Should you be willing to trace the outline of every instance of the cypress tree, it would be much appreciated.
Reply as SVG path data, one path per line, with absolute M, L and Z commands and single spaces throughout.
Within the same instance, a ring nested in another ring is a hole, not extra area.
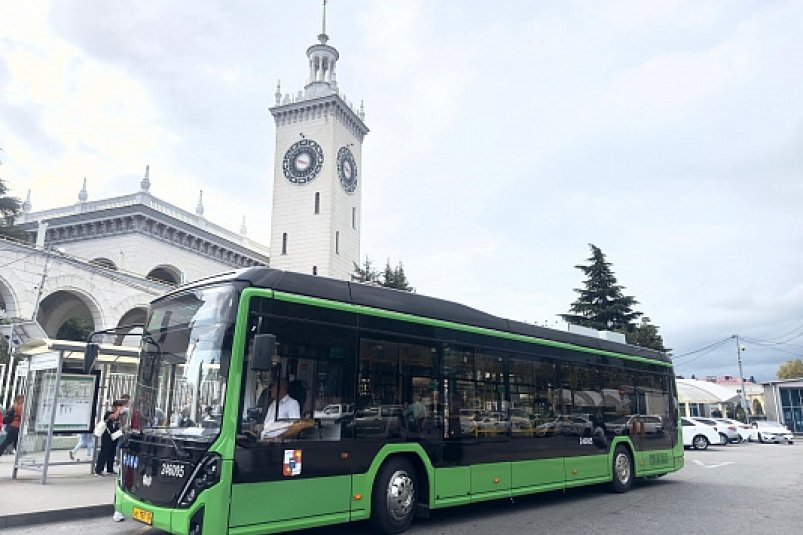
M 568 323 L 600 330 L 617 330 L 632 331 L 635 326 L 633 322 L 642 316 L 642 312 L 634 311 L 632 307 L 638 303 L 633 296 L 625 296 L 622 291 L 624 287 L 617 284 L 617 280 L 603 252 L 593 244 L 589 244 L 592 254 L 588 259 L 589 265 L 576 265 L 575 267 L 583 272 L 587 278 L 582 289 L 573 289 L 580 295 L 570 308 L 570 313 L 559 315 Z

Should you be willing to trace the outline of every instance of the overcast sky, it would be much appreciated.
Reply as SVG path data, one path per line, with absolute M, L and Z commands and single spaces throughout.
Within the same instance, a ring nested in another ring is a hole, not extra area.
M 677 372 L 687 375 L 738 375 L 735 340 L 728 340 L 710 351 L 684 355 L 737 334 L 745 338 L 744 374 L 771 380 L 779 364 L 803 354 L 803 3 L 796 1 L 535 2 L 330 0 L 326 30 L 341 56 L 337 66 L 339 87 L 354 104 L 364 101 L 369 134 L 364 142 L 362 252 L 378 264 L 403 262 L 408 277 L 419 293 L 458 301 L 500 316 L 553 326 L 574 300 L 585 276 L 573 266 L 587 262 L 590 242 L 602 248 L 626 294 L 634 296 L 677 356 Z M 321 30 L 321 1 L 250 2 L 240 1 L 37 2 L 0 3 L 0 141 L 3 179 L 20 199 L 30 190 L 34 211 L 75 203 L 85 176 L 90 200 L 136 192 L 146 164 L 151 165 L 152 194 L 193 212 L 203 188 L 206 218 L 237 232 L 245 214 L 250 238 L 268 244 L 275 128 L 269 111 L 279 78 L 284 92 L 301 91 L 308 73 L 305 51 Z

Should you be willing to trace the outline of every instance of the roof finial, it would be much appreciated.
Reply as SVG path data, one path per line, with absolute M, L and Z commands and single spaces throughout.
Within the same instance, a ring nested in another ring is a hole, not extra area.
M 26 199 L 23 204 L 23 210 L 26 214 L 30 212 L 32 207 L 31 200 L 31 190 L 29 189 L 27 193 Z
M 141 189 L 144 191 L 148 191 L 150 187 L 151 184 L 149 178 L 149 165 L 146 165 L 146 168 L 144 177 L 141 182 Z
M 324 44 L 328 41 L 328 37 L 326 33 L 326 6 L 327 0 L 323 0 L 323 8 L 322 27 L 322 31 L 318 38 L 321 43 Z
M 281 90 L 281 85 L 280 80 L 277 80 L 277 83 L 275 97 L 275 103 L 277 106 L 281 104 L 282 95 Z
M 196 213 L 199 217 L 203 217 L 204 212 L 203 201 L 203 190 L 200 190 L 200 192 L 198 204 L 196 207 Z
M 240 229 L 240 234 L 244 236 L 247 234 L 246 220 L 246 216 L 244 214 L 242 217 L 242 223 Z
M 83 180 L 83 185 L 81 190 L 79 194 L 79 201 L 82 202 L 86 202 L 88 198 L 88 193 L 86 187 L 87 182 L 85 176 Z

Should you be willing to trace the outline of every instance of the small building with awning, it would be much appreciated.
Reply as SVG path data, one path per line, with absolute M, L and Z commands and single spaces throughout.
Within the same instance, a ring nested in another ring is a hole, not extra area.
M 739 403 L 739 394 L 730 389 L 712 382 L 693 379 L 677 379 L 678 401 L 681 408 L 681 412 L 687 416 L 710 416 L 712 410 L 717 409 L 724 415 L 728 413 L 727 407 Z

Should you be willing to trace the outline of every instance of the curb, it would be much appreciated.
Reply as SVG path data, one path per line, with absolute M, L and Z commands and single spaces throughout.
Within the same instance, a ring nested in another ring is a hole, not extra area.
M 0 530 L 15 527 L 28 526 L 47 523 L 80 520 L 105 516 L 107 515 L 111 516 L 114 512 L 114 508 L 113 504 L 98 505 L 61 509 L 41 511 L 0 516 Z

